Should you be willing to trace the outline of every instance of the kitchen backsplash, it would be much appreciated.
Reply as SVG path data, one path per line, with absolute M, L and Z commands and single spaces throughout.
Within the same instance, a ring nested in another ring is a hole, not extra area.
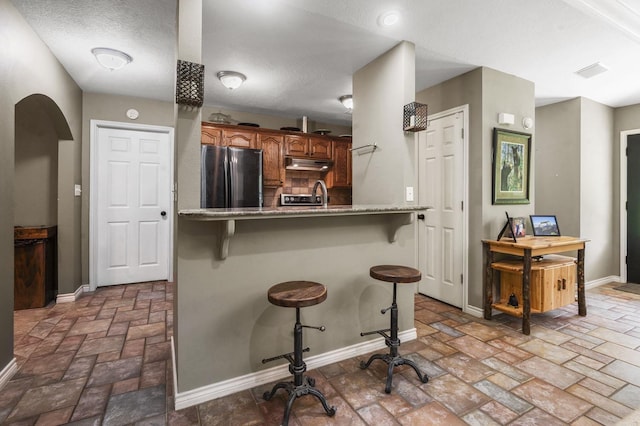
M 275 188 L 264 188 L 263 197 L 265 207 L 275 207 L 279 206 L 279 198 L 282 193 L 289 194 L 310 194 L 317 179 L 326 179 L 326 174 L 318 172 L 304 171 L 289 171 L 288 169 L 283 187 Z M 351 190 L 347 188 L 328 188 L 329 204 L 334 205 L 347 205 L 352 203 Z

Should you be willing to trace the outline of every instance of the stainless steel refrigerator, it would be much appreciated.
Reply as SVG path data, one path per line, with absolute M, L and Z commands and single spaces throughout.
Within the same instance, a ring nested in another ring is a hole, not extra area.
M 209 145 L 202 145 L 201 152 L 201 208 L 210 208 L 261 207 L 263 203 L 262 164 L 262 150 L 256 149 L 243 149 L 231 147 L 221 147 Z

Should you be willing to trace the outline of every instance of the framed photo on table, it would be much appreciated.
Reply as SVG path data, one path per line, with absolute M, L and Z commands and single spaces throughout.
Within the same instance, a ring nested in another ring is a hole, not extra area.
M 502 129 L 494 128 L 493 137 L 493 147 L 492 200 L 493 204 L 529 204 L 530 149 L 531 145 L 531 134 Z

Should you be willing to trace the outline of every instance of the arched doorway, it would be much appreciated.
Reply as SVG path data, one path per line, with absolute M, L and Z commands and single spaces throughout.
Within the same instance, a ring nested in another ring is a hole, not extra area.
M 34 94 L 24 98 L 15 105 L 14 211 L 14 226 L 33 228 L 55 229 L 64 235 L 64 229 L 57 229 L 59 212 L 59 174 L 60 170 L 59 145 L 60 140 L 71 140 L 72 136 L 68 123 L 57 104 L 50 98 L 41 94 Z M 57 272 L 58 268 L 56 256 L 56 239 L 52 238 L 46 239 L 46 249 L 35 246 L 39 241 L 35 237 L 31 240 L 21 240 L 16 247 L 16 265 L 26 262 L 39 262 L 32 259 L 37 253 L 45 257 L 47 273 L 53 275 L 49 281 L 57 282 Z M 33 289 L 22 286 L 19 300 L 17 291 L 14 301 L 14 308 L 37 307 L 39 302 L 29 303 L 28 299 L 32 294 L 44 301 L 44 295 L 34 293 Z M 52 288 L 47 291 L 46 302 L 54 298 L 58 288 Z M 38 263 L 28 263 L 25 268 L 36 269 Z M 24 279 L 29 280 L 33 271 L 27 270 Z M 24 277 L 16 270 L 16 282 Z

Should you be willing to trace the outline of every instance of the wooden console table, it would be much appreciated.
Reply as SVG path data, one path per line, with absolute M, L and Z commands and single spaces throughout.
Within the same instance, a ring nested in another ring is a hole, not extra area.
M 495 253 L 507 254 L 522 257 L 523 263 L 522 286 L 522 332 L 526 335 L 530 335 L 530 315 L 531 311 L 530 298 L 531 262 L 533 257 L 551 254 L 556 254 L 571 251 L 577 251 L 577 276 L 578 312 L 580 316 L 586 316 L 586 303 L 584 277 L 584 257 L 585 243 L 589 240 L 566 236 L 559 237 L 524 237 L 515 242 L 511 239 L 491 240 L 482 240 L 483 248 L 484 275 L 483 279 L 484 307 L 484 318 L 490 320 L 492 315 L 494 271 L 492 267 Z

